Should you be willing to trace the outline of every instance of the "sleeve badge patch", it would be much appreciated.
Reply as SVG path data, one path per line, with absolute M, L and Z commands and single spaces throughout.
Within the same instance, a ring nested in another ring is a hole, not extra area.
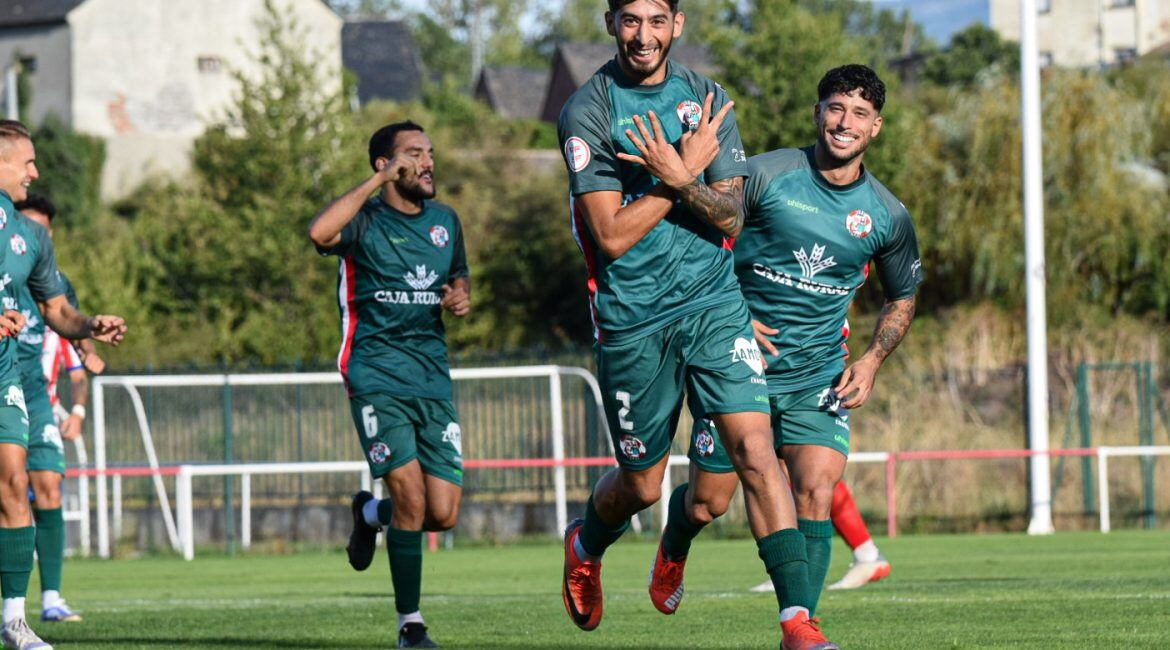
M 582 171 L 589 165 L 592 156 L 590 148 L 586 142 L 578 137 L 571 137 L 566 142 L 564 146 L 564 154 L 567 162 L 572 172 L 577 173 Z

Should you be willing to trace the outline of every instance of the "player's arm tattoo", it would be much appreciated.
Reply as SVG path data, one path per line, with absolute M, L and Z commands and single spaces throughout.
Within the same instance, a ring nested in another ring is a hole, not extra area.
M 743 196 L 744 180 L 741 176 L 719 181 L 709 186 L 697 178 L 689 184 L 676 190 L 677 197 L 694 214 L 730 237 L 738 236 L 743 227 L 744 219 Z
M 916 309 L 916 296 L 911 296 L 907 298 L 886 302 L 882 309 L 875 327 L 874 336 L 867 353 L 875 355 L 879 362 L 885 360 L 896 348 L 907 334 Z

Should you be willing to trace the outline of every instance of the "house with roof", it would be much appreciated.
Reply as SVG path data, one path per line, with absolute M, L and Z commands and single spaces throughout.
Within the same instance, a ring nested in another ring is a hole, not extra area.
M 554 123 L 558 120 L 560 112 L 568 98 L 603 65 L 616 55 L 615 47 L 612 42 L 599 43 L 563 43 L 557 47 L 548 84 L 548 90 L 540 113 L 541 119 Z M 713 60 L 706 48 L 699 45 L 676 43 L 671 47 L 670 58 L 704 75 L 714 76 L 716 72 Z
M 103 175 L 103 196 L 122 196 L 151 174 L 180 174 L 188 168 L 191 145 L 210 122 L 222 117 L 238 87 L 231 73 L 237 70 L 246 75 L 258 69 L 252 56 L 261 37 L 258 22 L 264 14 L 264 0 L 0 0 L 0 66 L 22 61 L 29 90 L 28 117 L 34 125 L 53 113 L 75 130 L 103 138 L 107 144 L 107 159 Z M 342 20 L 321 0 L 275 0 L 282 15 L 293 18 L 302 30 L 303 48 L 335 71 L 340 84 Z
M 509 119 L 539 119 L 544 105 L 550 74 L 549 70 L 535 69 L 516 66 L 487 66 L 482 71 L 475 89 L 475 96 L 486 103 L 497 113 Z
M 342 59 L 344 67 L 354 73 L 357 78 L 357 89 L 358 101 L 363 105 L 374 100 L 409 101 L 417 98 L 421 93 L 425 76 L 424 67 L 408 25 L 401 20 L 387 20 L 364 19 L 346 21 L 342 28 Z

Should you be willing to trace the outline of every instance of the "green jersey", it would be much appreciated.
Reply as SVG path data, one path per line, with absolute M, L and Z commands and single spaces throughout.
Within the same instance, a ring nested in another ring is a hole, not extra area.
M 18 213 L 9 223 L 8 251 L 16 254 L 10 267 L 15 269 L 14 277 L 18 286 L 18 307 L 28 322 L 19 335 L 18 356 L 23 383 L 27 390 L 44 389 L 45 382 L 41 361 L 46 327 L 38 303 L 68 293 L 66 283 L 57 266 L 54 245 L 46 228 Z
M 850 185 L 836 186 L 827 181 L 816 168 L 812 149 L 784 149 L 752 157 L 745 189 L 746 225 L 734 248 L 736 272 L 754 318 L 780 332 L 770 339 L 779 351 L 779 357 L 769 357 L 766 372 L 770 394 L 787 393 L 823 385 L 844 369 L 848 333 L 847 312 L 856 292 L 868 276 L 869 262 L 874 260 L 886 300 L 898 300 L 914 295 L 923 278 L 914 225 L 906 208 L 864 168 L 861 177 Z
M 678 204 L 656 226 L 624 254 L 613 260 L 603 253 L 590 232 L 578 204 L 571 200 L 572 231 L 586 259 L 595 332 L 599 340 L 615 343 L 648 335 L 691 313 L 741 299 L 736 285 L 729 246 L 721 232 Z M 659 116 L 666 138 L 677 147 L 683 133 L 699 127 L 705 95 L 714 93 L 712 110 L 717 112 L 730 100 L 724 90 L 712 81 L 669 60 L 666 81 L 655 85 L 637 85 L 624 75 L 615 59 L 601 68 L 567 102 L 559 118 L 558 131 L 569 173 L 571 197 L 598 191 L 621 191 L 624 205 L 644 195 L 660 182 L 641 166 L 618 160 L 617 153 L 639 154 L 624 132 L 636 129 L 632 118 L 639 114 L 648 126 L 647 112 L 652 110 Z M 747 175 L 746 159 L 733 112 L 729 113 L 719 129 L 720 155 L 704 172 L 702 181 L 708 183 Z
M 351 396 L 379 393 L 402 397 L 452 399 L 445 330 L 441 315 L 442 286 L 457 278 L 469 276 L 461 224 L 451 207 L 429 200 L 420 214 L 408 215 L 391 208 L 379 195 L 367 201 L 352 221 L 342 230 L 340 243 L 330 248 L 317 248 L 322 255 L 340 255 L 338 294 L 343 338 L 338 364 Z
M 20 311 L 19 291 L 27 278 L 21 271 L 20 259 L 25 251 L 19 249 L 23 236 L 18 233 L 15 223 L 19 214 L 15 209 L 10 197 L 6 192 L 0 190 L 0 305 L 3 311 Z M 0 402 L 0 406 L 16 404 L 17 397 L 8 386 L 16 386 L 18 393 L 20 384 L 19 343 L 16 335 L 0 336 L 0 389 L 6 391 L 3 396 L 7 403 Z M 19 405 L 22 411 L 25 409 L 23 395 L 19 396 Z

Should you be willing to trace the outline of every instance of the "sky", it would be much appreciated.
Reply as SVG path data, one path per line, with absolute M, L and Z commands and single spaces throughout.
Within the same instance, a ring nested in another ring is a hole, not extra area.
M 952 33 L 960 30 L 975 22 L 981 22 L 986 25 L 989 21 L 989 0 L 869 0 L 878 6 L 898 11 L 908 7 L 914 20 L 923 24 L 928 35 L 941 45 L 946 45 Z M 421 10 L 426 8 L 427 0 L 404 0 L 404 5 L 410 9 Z M 532 17 L 526 17 L 525 22 L 530 23 Z

